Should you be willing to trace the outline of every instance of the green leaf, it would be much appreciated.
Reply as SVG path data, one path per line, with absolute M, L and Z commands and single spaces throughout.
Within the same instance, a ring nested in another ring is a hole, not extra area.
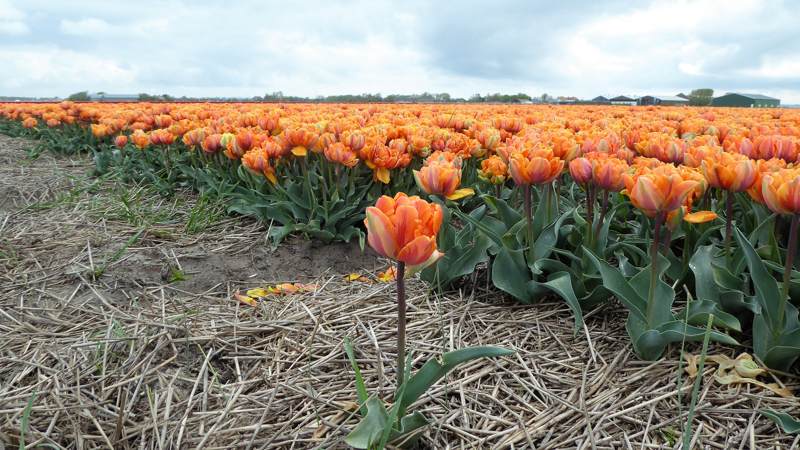
M 646 321 L 646 300 L 635 290 L 631 286 L 619 270 L 611 266 L 606 262 L 600 260 L 592 251 L 583 246 L 583 250 L 587 255 L 589 260 L 593 263 L 600 273 L 605 287 L 619 299 L 635 317 L 642 321 Z
M 499 199 L 490 195 L 484 195 L 482 198 L 492 211 L 505 225 L 507 229 L 511 229 L 516 224 L 522 220 L 522 215 L 513 208 L 509 206 L 507 202 L 501 199 Z
M 477 264 L 488 261 L 489 257 L 487 251 L 492 244 L 491 240 L 486 236 L 482 234 L 477 234 L 472 242 L 462 241 L 456 243 L 455 247 L 449 249 L 445 249 L 445 255 L 438 262 L 435 266 L 431 266 L 422 271 L 421 276 L 424 280 L 434 284 L 437 281 L 443 287 L 448 286 L 457 279 L 473 272 Z M 438 269 L 438 280 L 435 279 Z
M 734 234 L 740 247 L 744 254 L 750 274 L 752 278 L 756 293 L 755 298 L 761 307 L 761 314 L 765 315 L 766 322 L 773 331 L 780 326 L 780 319 L 778 316 L 779 304 L 782 302 L 787 302 L 787 299 L 781 299 L 780 289 L 777 282 L 770 274 L 750 243 L 738 229 L 734 226 Z
M 387 426 L 391 426 L 389 420 L 389 416 L 383 403 L 375 397 L 371 397 L 366 402 L 367 413 L 352 432 L 345 438 L 345 442 L 349 445 L 357 449 L 368 449 L 379 443 Z
M 572 211 L 568 211 L 563 214 L 554 222 L 550 224 L 541 232 L 536 240 L 532 249 L 532 260 L 537 260 L 548 257 L 558 242 L 559 235 L 559 231 L 565 220 L 572 215 Z
M 741 325 L 738 319 L 734 316 L 722 310 L 721 305 L 711 300 L 696 300 L 688 303 L 688 311 L 679 314 L 680 317 L 685 317 L 688 323 L 694 325 L 701 326 L 707 323 L 708 315 L 714 315 L 713 325 L 741 332 Z
M 796 434 L 800 433 L 800 420 L 796 419 L 787 413 L 769 409 L 758 411 L 764 416 L 771 420 L 782 429 L 784 433 Z
M 523 303 L 530 303 L 527 285 L 530 280 L 530 272 L 526 264 L 522 250 L 514 250 L 504 247 L 499 252 L 492 265 L 492 282 L 498 288 L 511 295 Z
M 360 408 L 360 412 L 362 416 L 366 414 L 366 409 L 365 404 L 368 398 L 368 396 L 363 378 L 354 355 L 352 343 L 349 337 L 345 337 L 344 342 L 344 348 L 355 374 L 356 384 L 356 388 L 359 400 Z
M 429 360 L 407 381 L 405 391 L 402 397 L 401 406 L 404 411 L 413 403 L 428 389 L 451 370 L 460 364 L 475 359 L 485 357 L 496 357 L 509 355 L 514 353 L 514 351 L 498 347 L 490 346 L 480 346 L 478 347 L 470 347 L 449 352 L 443 354 L 441 358 L 441 363 L 435 358 Z
M 581 306 L 574 292 L 571 280 L 571 276 L 569 272 L 556 272 L 549 277 L 548 281 L 544 282 L 530 281 L 528 286 L 532 285 L 545 288 L 560 296 L 565 301 L 575 317 L 574 332 L 575 336 L 583 325 L 583 319 Z

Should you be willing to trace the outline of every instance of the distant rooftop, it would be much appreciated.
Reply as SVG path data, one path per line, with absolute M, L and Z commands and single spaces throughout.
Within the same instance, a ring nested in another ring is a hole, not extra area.
M 729 92 L 724 95 L 727 95 L 734 94 L 738 95 L 752 99 L 757 100 L 777 100 L 779 99 L 759 94 L 737 93 L 739 92 Z
M 687 102 L 689 101 L 689 100 L 679 96 L 667 95 L 657 95 L 652 97 L 659 99 L 663 101 Z

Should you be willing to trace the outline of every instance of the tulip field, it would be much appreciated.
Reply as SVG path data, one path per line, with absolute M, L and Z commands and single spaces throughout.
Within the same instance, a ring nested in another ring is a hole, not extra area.
M 280 247 L 289 239 L 307 239 L 324 246 L 348 242 L 387 261 L 396 307 L 396 350 L 391 361 L 393 394 L 369 397 L 350 341 L 343 342 L 356 383 L 358 425 L 347 430 L 345 443 L 359 449 L 412 444 L 431 421 L 411 406 L 450 371 L 479 358 L 486 367 L 503 358 L 516 358 L 502 342 L 458 349 L 423 363 L 413 359 L 406 328 L 415 320 L 410 316 L 406 283 L 423 283 L 433 296 L 485 287 L 504 305 L 533 307 L 553 300 L 568 310 L 573 339 L 582 340 L 588 312 L 618 307 L 624 314 L 624 329 L 634 358 L 641 361 L 683 358 L 677 347 L 703 354 L 701 359 L 685 359 L 702 373 L 708 346 L 747 353 L 747 367 L 730 376 L 774 383 L 765 373 L 796 374 L 800 368 L 800 260 L 797 254 L 800 219 L 800 110 L 689 107 L 407 104 L 119 103 L 0 103 L 0 133 L 34 140 L 34 152 L 90 156 L 95 176 L 110 176 L 119 183 L 143 182 L 166 197 L 177 189 L 191 189 L 223 204 L 226 215 L 251 217 L 267 228 L 267 245 Z M 260 302 L 259 295 L 242 292 L 235 294 L 243 306 Z M 786 430 L 800 421 L 768 412 Z M 296 284 L 283 289 L 313 291 L 314 287 Z M 783 397 L 794 398 L 791 392 L 769 385 Z

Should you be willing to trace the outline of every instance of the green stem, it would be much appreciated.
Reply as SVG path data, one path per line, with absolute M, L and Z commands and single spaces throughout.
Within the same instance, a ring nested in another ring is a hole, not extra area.
M 791 279 L 791 273 L 797 249 L 798 233 L 798 222 L 800 222 L 800 214 L 793 214 L 791 221 L 788 246 L 783 277 L 783 282 L 778 312 L 779 328 L 782 332 L 784 328 L 784 319 L 786 304 L 788 300 L 788 296 Z
M 664 219 L 664 213 L 658 213 L 655 219 L 654 235 L 652 239 L 651 248 L 651 273 L 648 297 L 648 301 L 646 307 L 647 325 L 652 326 L 654 319 L 653 315 L 655 311 L 654 305 L 655 301 L 655 293 L 658 277 L 658 256 L 661 227 Z
M 607 211 L 608 206 L 609 192 L 608 190 L 603 190 L 603 195 L 602 199 L 601 210 L 598 223 L 595 226 L 594 236 L 599 236 L 600 231 L 603 225 Z
M 702 380 L 705 363 L 710 337 L 711 329 L 714 318 L 714 314 L 709 314 L 703 341 L 702 350 L 699 358 L 697 375 L 692 388 L 691 396 L 686 425 L 683 434 L 683 449 L 690 449 L 692 433 L 691 432 L 697 401 Z
M 527 244 L 532 247 L 533 243 L 533 230 L 532 217 L 531 194 L 531 184 L 524 184 L 522 189 L 523 193 L 523 197 L 524 212 L 526 220 L 527 230 Z
M 730 258 L 731 254 L 732 223 L 733 217 L 733 192 L 727 190 L 726 203 L 726 231 L 724 244 L 725 248 L 725 252 L 728 258 Z
M 404 381 L 405 367 L 406 326 L 406 306 L 405 285 L 404 281 L 405 273 L 405 263 L 397 260 L 396 273 L 396 280 L 398 307 L 397 344 L 397 390 L 401 387 Z

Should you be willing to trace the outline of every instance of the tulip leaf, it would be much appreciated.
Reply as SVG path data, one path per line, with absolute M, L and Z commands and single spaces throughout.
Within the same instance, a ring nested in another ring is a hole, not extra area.
M 632 287 L 619 270 L 611 266 L 606 262 L 600 260 L 592 251 L 583 246 L 583 251 L 587 254 L 590 260 L 597 268 L 603 280 L 604 286 L 620 300 L 637 319 L 645 322 L 646 300 Z
M 383 403 L 375 397 L 371 397 L 366 402 L 367 413 L 352 432 L 345 438 L 345 442 L 349 445 L 357 449 L 368 449 L 373 447 L 380 442 L 386 427 L 390 425 L 388 413 Z
M 787 413 L 769 409 L 767 409 L 758 411 L 763 415 L 772 421 L 782 429 L 784 433 L 795 434 L 800 434 L 800 421 Z
M 581 307 L 573 289 L 570 273 L 564 271 L 553 273 L 546 282 L 530 281 L 529 286 L 545 288 L 560 296 L 565 301 L 575 317 L 574 332 L 575 336 L 583 325 L 583 319 Z
M 776 280 L 767 270 L 763 262 L 750 243 L 738 229 L 734 226 L 734 234 L 739 245 L 744 254 L 756 293 L 755 298 L 761 308 L 761 314 L 763 314 L 766 322 L 772 330 L 779 327 L 779 322 L 778 311 L 780 302 L 787 302 L 787 299 L 781 299 L 780 289 Z
M 429 360 L 413 375 L 408 380 L 405 384 L 405 389 L 402 396 L 401 405 L 401 410 L 404 411 L 412 404 L 428 389 L 451 370 L 461 364 L 478 358 L 489 357 L 497 357 L 509 355 L 514 353 L 514 351 L 498 347 L 490 346 L 480 346 L 476 347 L 470 347 L 445 353 L 441 357 L 441 363 L 436 357 Z
M 505 225 L 507 229 L 511 229 L 512 227 L 523 219 L 521 214 L 515 209 L 508 205 L 507 201 L 488 195 L 483 195 L 482 198 L 492 211 Z
M 713 315 L 713 325 L 736 331 L 741 332 L 741 325 L 738 319 L 734 316 L 722 310 L 721 305 L 716 302 L 709 300 L 696 300 L 689 303 L 687 307 L 689 311 L 678 314 L 681 317 L 686 317 L 687 322 L 692 325 L 701 326 L 706 325 L 708 320 L 708 315 Z
M 530 280 L 530 273 L 525 261 L 523 250 L 502 247 L 492 265 L 492 281 L 496 287 L 511 295 L 523 303 L 530 303 L 530 299 L 527 285 Z

